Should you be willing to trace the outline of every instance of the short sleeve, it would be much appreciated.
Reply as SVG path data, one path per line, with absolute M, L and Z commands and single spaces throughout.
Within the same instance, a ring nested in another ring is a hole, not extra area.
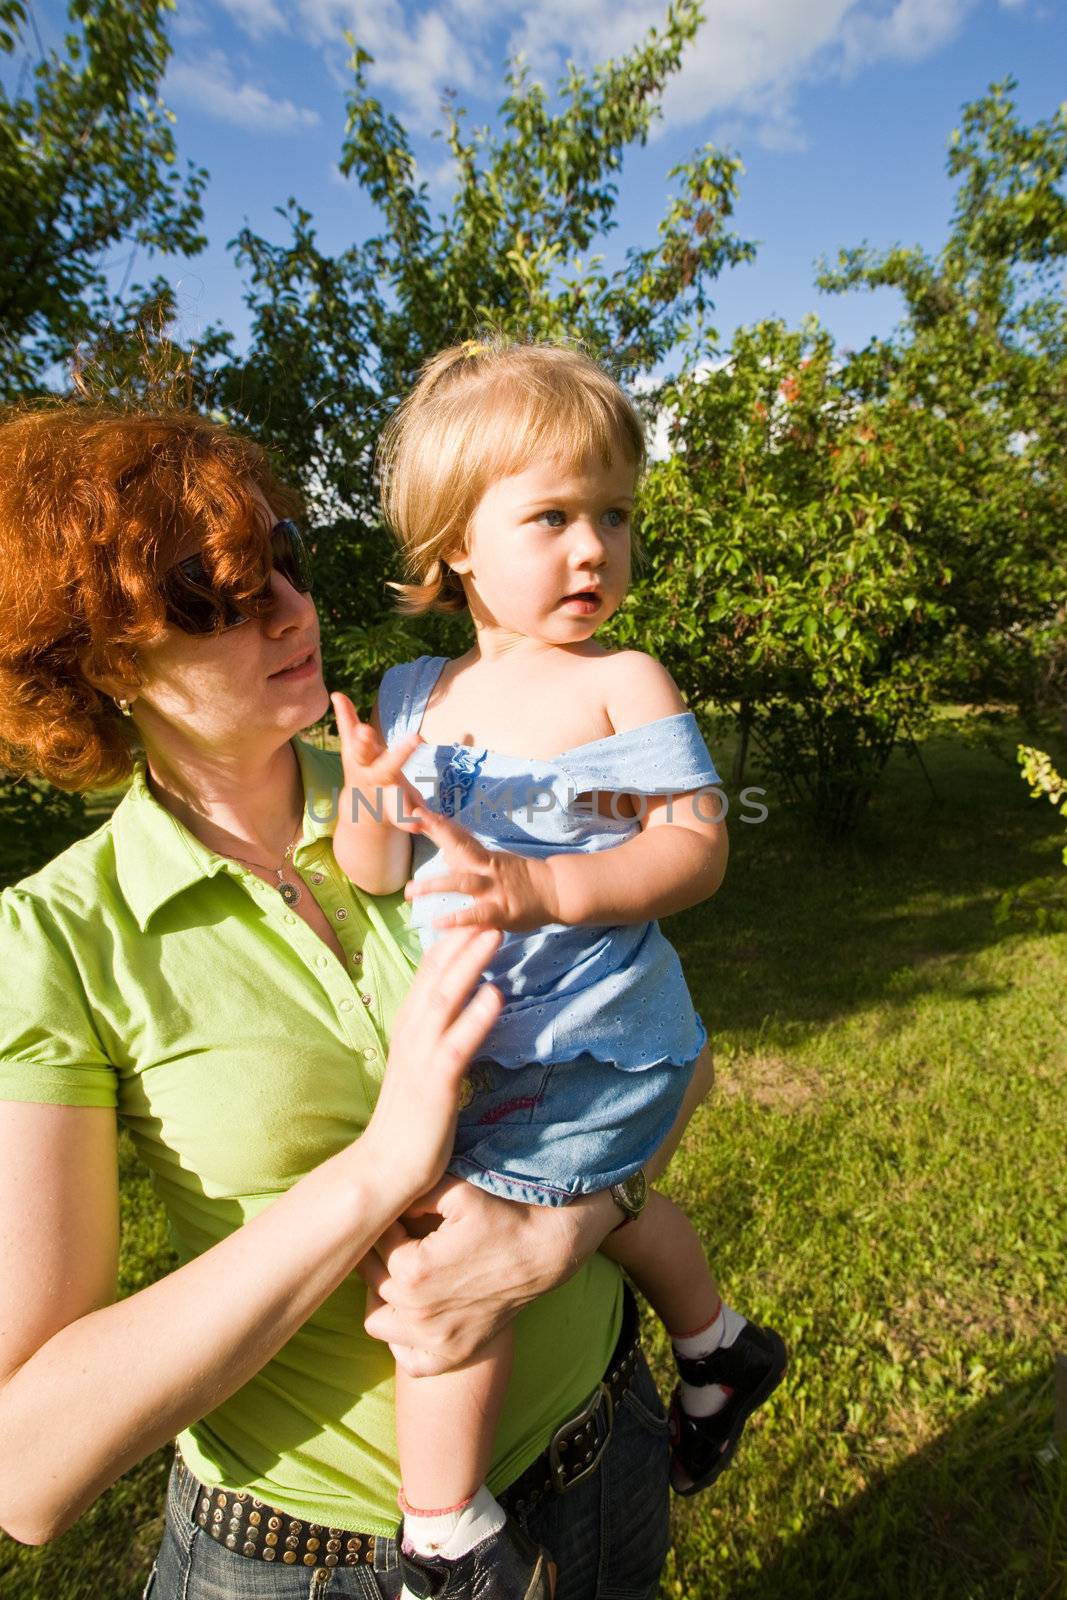
M 93 1022 L 92 1011 L 70 946 L 48 907 L 33 895 L 9 888 L 0 895 L 0 1099 L 93 1107 L 117 1106 L 117 1074 L 104 1051 Z
M 390 744 L 402 737 L 409 729 L 412 723 L 413 703 L 412 689 L 419 677 L 421 668 L 429 658 L 424 655 L 413 662 L 400 663 L 388 669 L 383 676 L 379 688 L 377 704 L 378 718 L 385 743 Z
M 577 791 L 622 790 L 649 795 L 683 794 L 709 787 L 722 782 L 692 712 L 683 712 L 651 722 L 576 748 L 557 758 L 557 764 Z

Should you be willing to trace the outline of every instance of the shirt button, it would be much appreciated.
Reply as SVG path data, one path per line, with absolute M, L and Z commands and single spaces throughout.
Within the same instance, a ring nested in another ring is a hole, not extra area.
M 353 1003 L 350 999 L 346 998 L 339 1001 L 339 1010 L 343 1012 L 350 1012 L 353 1008 Z
M 325 880 L 325 875 L 319 872 L 311 873 L 311 882 L 315 885 L 321 885 Z
M 362 950 L 356 950 L 351 954 L 351 960 L 357 965 L 363 962 L 363 954 Z
M 371 995 L 364 994 L 359 997 L 365 1006 L 371 1006 L 373 1002 Z
M 330 958 L 325 955 L 320 955 L 317 959 L 318 965 L 321 969 L 325 969 L 329 966 Z
M 286 914 L 284 918 L 285 923 L 292 925 L 297 921 L 296 917 L 291 914 Z
M 338 907 L 335 912 L 335 918 L 339 921 L 343 921 L 347 919 L 349 913 L 345 907 Z
M 376 1058 L 378 1052 L 372 1047 L 365 1047 L 362 1052 L 362 1055 L 365 1060 L 372 1060 Z

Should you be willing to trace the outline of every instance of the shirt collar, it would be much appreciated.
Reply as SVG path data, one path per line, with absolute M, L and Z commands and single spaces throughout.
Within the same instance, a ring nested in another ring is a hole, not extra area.
M 231 861 L 207 849 L 184 825 L 156 800 L 148 785 L 143 760 L 137 764 L 129 789 L 113 814 L 112 826 L 118 882 L 142 932 L 146 931 L 153 914 L 173 898 L 201 880 L 234 869 Z M 294 739 L 293 746 L 299 762 L 305 793 L 304 828 L 298 851 L 334 834 L 341 767 L 337 755 Z

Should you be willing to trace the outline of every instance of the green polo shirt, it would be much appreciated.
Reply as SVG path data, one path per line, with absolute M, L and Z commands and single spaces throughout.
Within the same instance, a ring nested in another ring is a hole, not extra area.
M 114 1108 L 152 1176 L 182 1262 L 213 1246 L 313 1168 L 357 1138 L 368 1121 L 382 1076 L 391 1022 L 411 979 L 419 950 L 401 897 L 365 897 L 341 874 L 332 853 L 332 797 L 341 780 L 338 756 L 295 741 L 309 806 L 294 863 L 341 939 L 344 967 L 273 889 L 239 864 L 206 850 L 150 793 L 142 770 L 106 825 L 0 896 L 0 1099 Z M 189 1468 L 205 1482 L 249 1491 L 303 1519 L 391 1534 L 398 1520 L 392 1360 L 389 1349 L 363 1333 L 364 1286 L 353 1273 L 249 1383 L 180 1437 Z M 607 1365 L 620 1320 L 620 1281 L 616 1268 L 598 1254 L 566 1284 L 524 1310 L 518 1317 L 515 1367 L 498 1436 L 491 1487 L 508 1483 L 542 1450 L 555 1425 L 586 1398 Z

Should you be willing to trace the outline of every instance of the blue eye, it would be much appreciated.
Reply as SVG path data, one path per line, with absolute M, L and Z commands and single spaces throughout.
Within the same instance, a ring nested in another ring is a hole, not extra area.
M 558 518 L 559 520 L 554 522 L 550 522 L 549 526 L 559 528 L 565 525 L 566 519 L 565 513 L 557 509 L 551 509 L 539 514 L 538 520 L 543 520 L 551 518 Z
M 605 514 L 605 519 L 611 519 L 609 525 L 613 528 L 619 528 L 627 524 L 629 520 L 629 514 L 624 510 L 617 508 L 611 508 Z

